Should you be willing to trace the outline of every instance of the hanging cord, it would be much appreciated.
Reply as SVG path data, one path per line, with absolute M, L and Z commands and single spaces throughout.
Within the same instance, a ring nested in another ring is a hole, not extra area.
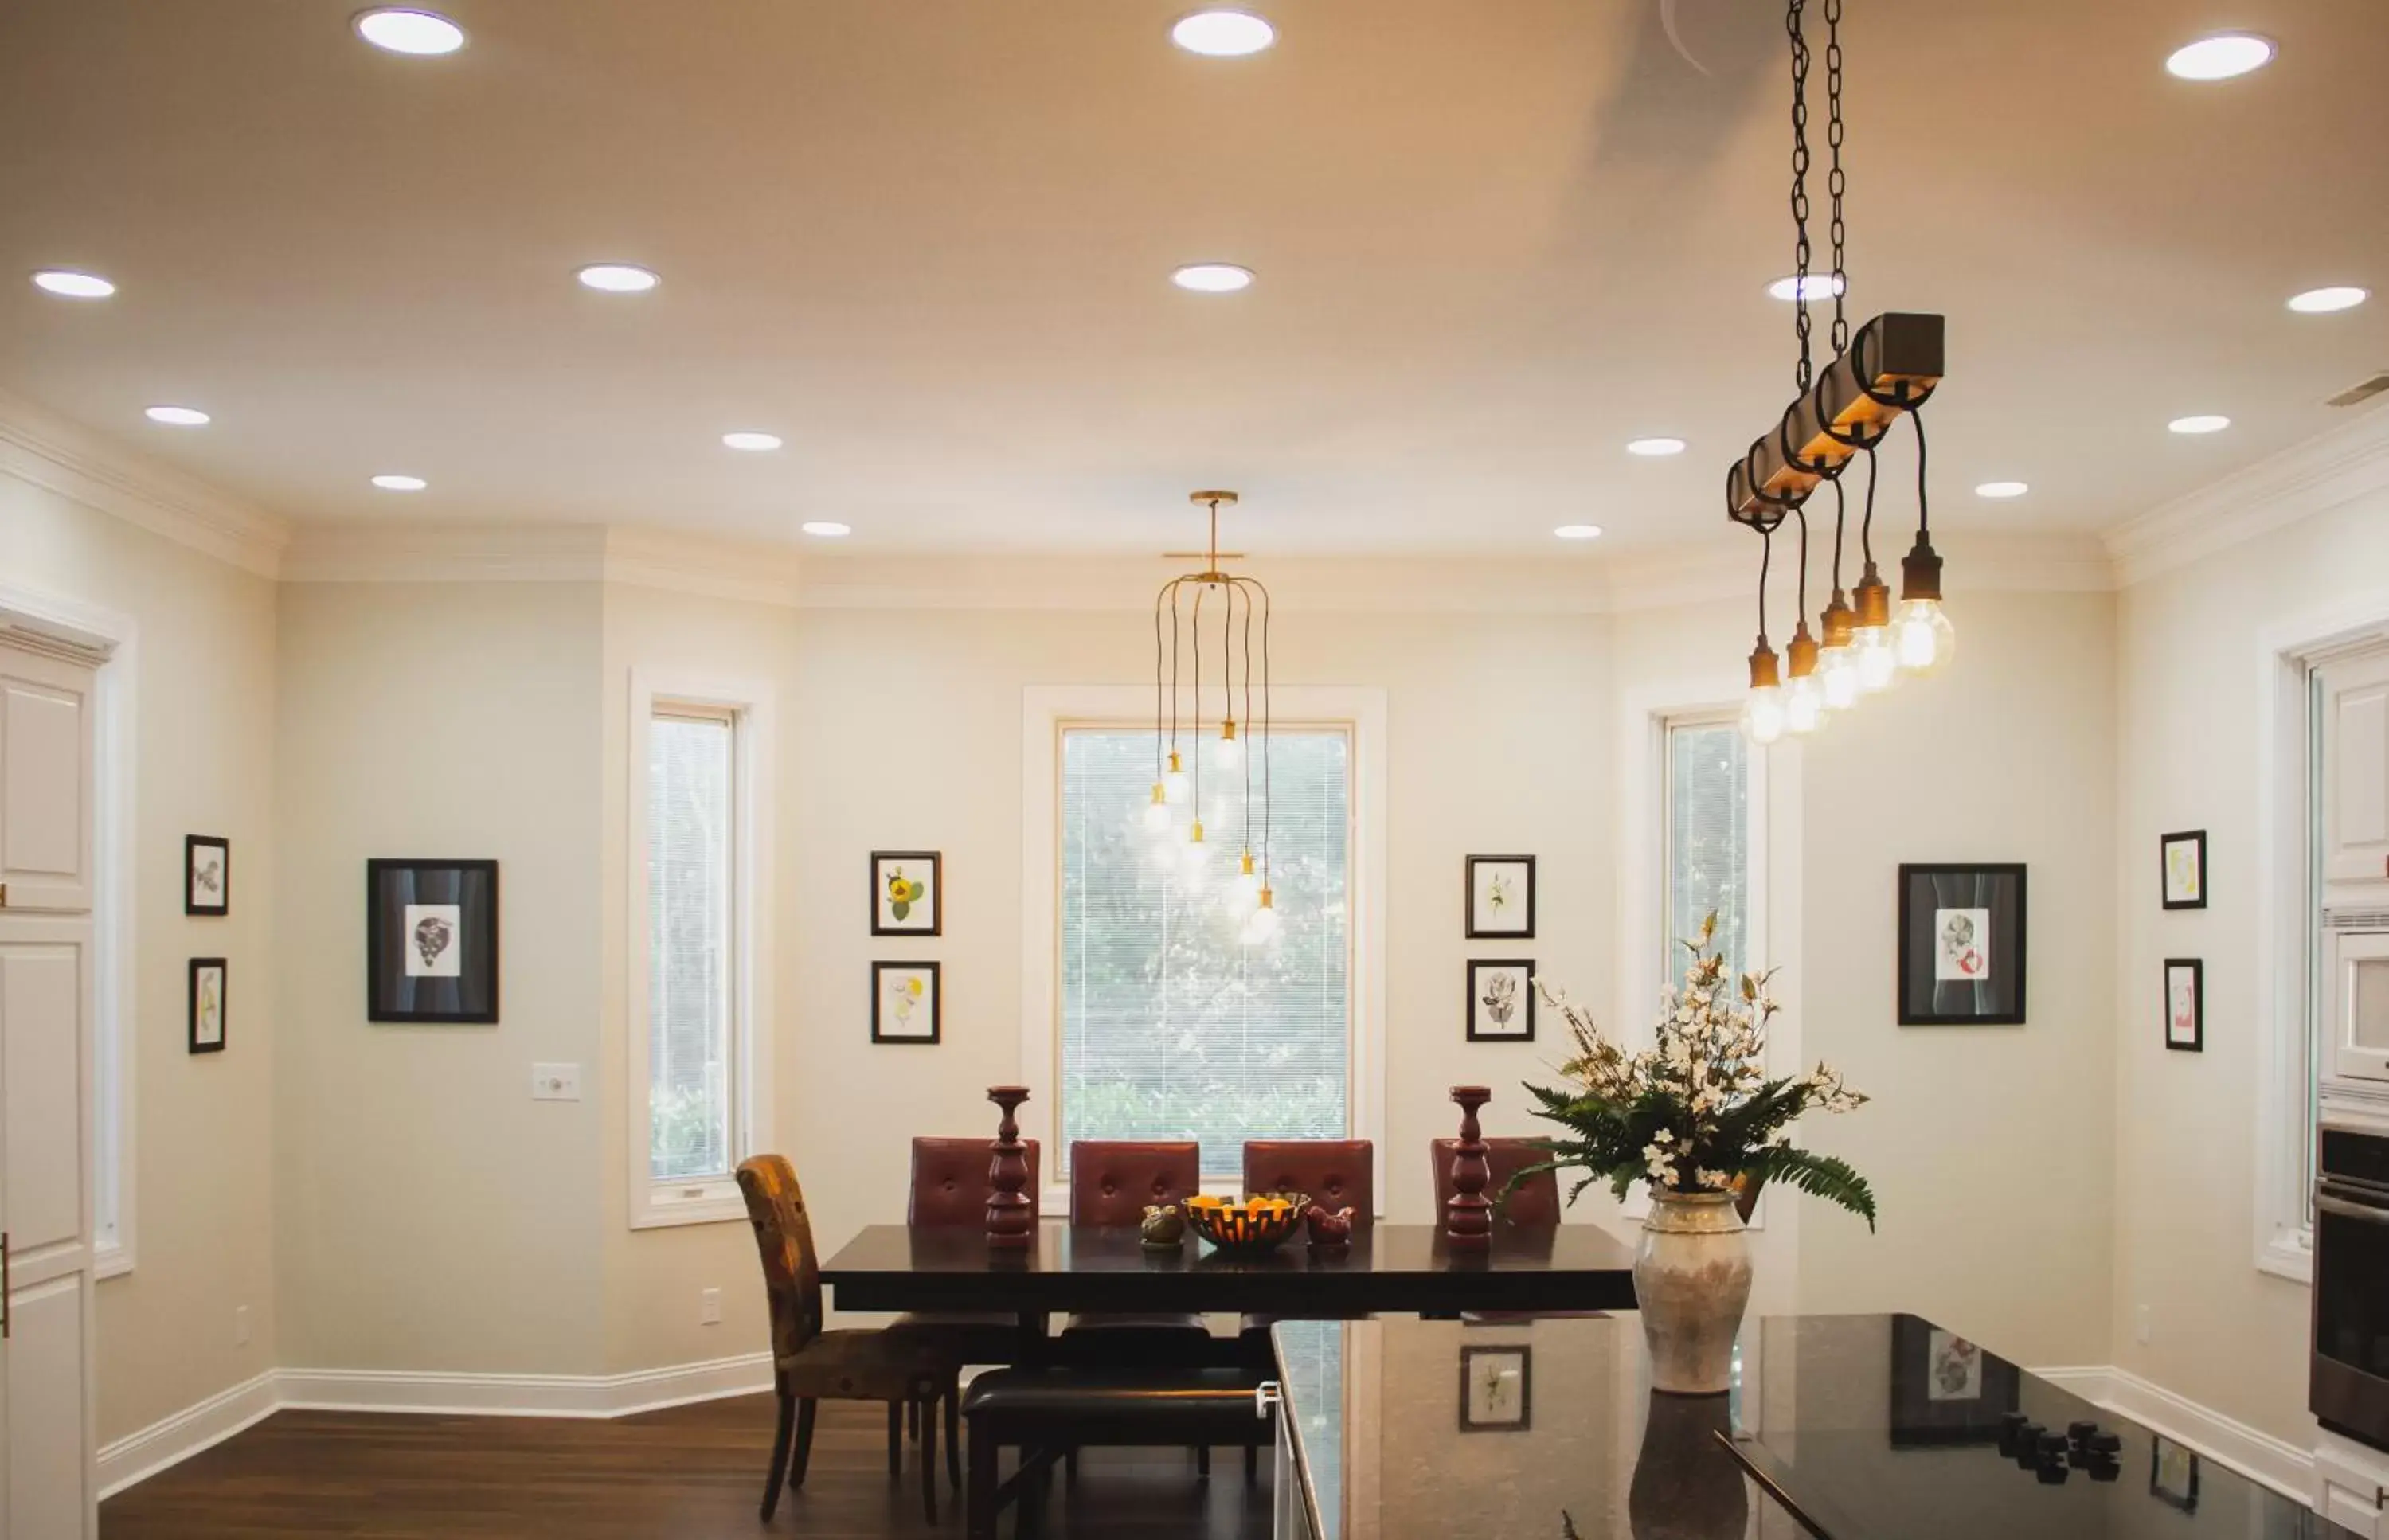
M 1844 532 L 1846 509 L 1846 492 L 1837 474 L 1832 483 L 1836 495 L 1836 506 L 1832 578 L 1832 589 L 1837 600 L 1843 594 L 1842 577 Z
M 1837 358 L 1848 350 L 1849 334 L 1843 296 L 1846 288 L 1844 197 L 1846 181 L 1842 162 L 1844 126 L 1842 104 L 1843 54 L 1838 33 L 1844 0 L 1823 0 L 1828 36 L 1826 57 L 1828 82 L 1828 115 L 1827 138 L 1831 158 L 1828 178 L 1833 311 L 1830 337 L 1833 355 Z
M 1918 452 L 1917 485 L 1919 507 L 1918 540 L 1921 544 L 1929 542 L 1929 515 L 1926 482 L 1927 462 L 1927 449 L 1925 432 L 1921 409 L 1912 409 L 1909 414 L 1913 425 Z
M 1808 230 L 1809 204 L 1807 185 L 1810 158 L 1808 136 L 1807 84 L 1811 58 L 1804 32 L 1805 0 L 1789 0 L 1784 21 L 1791 49 L 1793 146 L 1790 205 L 1795 229 L 1795 328 L 1799 349 L 1795 385 L 1805 395 L 1811 384 L 1811 325 L 1807 291 L 1811 252 Z
M 1768 638 L 1767 609 L 1767 591 L 1771 561 L 1771 543 L 1774 526 L 1768 526 L 1761 528 L 1763 545 L 1760 581 L 1758 587 L 1758 640 L 1761 646 L 1766 646 Z
M 1262 803 L 1263 832 L 1261 862 L 1263 887 L 1269 887 L 1271 868 L 1270 858 L 1273 799 L 1270 756 L 1273 739 L 1271 706 L 1271 612 L 1270 596 L 1266 587 L 1255 581 L 1262 599 L 1263 798 Z
M 1248 592 L 1246 596 L 1244 640 L 1243 722 L 1246 740 L 1242 757 L 1244 786 L 1244 818 L 1243 837 L 1246 854 L 1250 851 L 1252 801 L 1251 787 L 1253 754 L 1250 740 L 1253 725 L 1251 714 L 1252 630 L 1253 602 Z
M 1808 566 L 1808 527 L 1807 522 L 1804 503 L 1796 510 L 1799 525 L 1799 565 L 1795 589 L 1797 603 L 1795 613 L 1797 617 L 1795 629 L 1805 629 L 1807 621 L 1806 598 L 1806 582 Z
M 1179 603 L 1181 580 L 1173 580 L 1169 587 L 1170 618 L 1169 640 L 1169 751 L 1173 756 L 1177 752 L 1179 711 Z
M 1199 828 L 1202 818 L 1202 778 L 1203 746 L 1201 739 L 1201 665 L 1200 617 L 1207 585 L 1197 585 L 1190 628 L 1191 649 L 1193 656 L 1193 705 L 1191 713 L 1193 757 L 1190 810 L 1193 825 Z
M 1156 783 L 1160 783 L 1164 776 L 1163 717 L 1163 654 L 1161 633 L 1161 602 L 1164 594 L 1171 592 L 1169 584 L 1156 592 L 1154 615 L 1154 631 L 1156 645 Z
M 1877 474 L 1876 454 L 1873 445 L 1870 443 L 1865 449 L 1868 475 L 1861 531 L 1863 562 L 1871 569 L 1874 565 L 1871 541 L 1872 523 L 1874 508 Z

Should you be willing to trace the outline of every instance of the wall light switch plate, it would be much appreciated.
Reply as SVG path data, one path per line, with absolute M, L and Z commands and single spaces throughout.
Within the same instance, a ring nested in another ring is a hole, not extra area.
M 573 1101 L 581 1101 L 581 1066 L 576 1063 L 535 1063 L 532 1068 L 532 1095 L 534 1100 Z
M 2144 1345 L 2151 1343 L 2153 1335 L 2153 1321 L 2151 1308 L 2143 1304 L 2136 1308 L 2135 1315 L 2134 1334 L 2137 1343 Z
M 700 1293 L 700 1325 L 719 1325 L 722 1320 L 722 1293 L 720 1288 L 706 1288 Z
M 233 1338 L 235 1346 L 247 1346 L 250 1340 L 250 1314 L 248 1305 L 236 1306 L 234 1314 L 234 1324 Z

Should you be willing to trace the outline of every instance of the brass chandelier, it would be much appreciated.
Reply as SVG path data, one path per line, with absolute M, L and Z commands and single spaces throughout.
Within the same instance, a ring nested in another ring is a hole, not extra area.
M 1728 516 L 1762 536 L 1757 643 L 1749 658 L 1749 692 L 1741 721 L 1746 735 L 1759 745 L 1814 732 L 1828 716 L 1891 685 L 1902 673 L 1931 673 L 1953 655 L 1955 635 L 1941 606 L 1941 559 L 1930 545 L 1923 407 L 1944 375 L 1942 315 L 1895 312 L 1878 315 L 1852 334 L 1846 314 L 1841 19 L 1843 0 L 1821 0 L 1826 25 L 1831 269 L 1822 286 L 1832 299 L 1831 360 L 1820 372 L 1812 369 L 1808 105 L 1811 55 L 1805 31 L 1808 0 L 1788 0 L 1784 24 L 1791 52 L 1793 150 L 1790 203 L 1795 233 L 1795 269 L 1791 283 L 1796 340 L 1795 396 L 1776 425 L 1727 470 Z M 1901 564 L 1902 586 L 1897 614 L 1872 555 L 1876 447 L 1903 415 L 1912 420 L 1918 450 L 1918 523 L 1914 545 Z M 1800 542 L 1796 627 L 1781 663 L 1769 642 L 1766 607 L 1773 534 L 1787 517 L 1798 519 Z M 1831 483 L 1836 495 L 1831 600 L 1818 616 L 1821 641 L 1808 629 L 1808 501 L 1819 486 Z M 1869 466 L 1860 533 L 1863 569 L 1858 586 L 1846 595 L 1841 579 L 1846 505 L 1840 475 L 1862 454 Z
M 1212 761 L 1218 770 L 1241 776 L 1245 840 L 1229 901 L 1241 917 L 1240 938 L 1250 946 L 1274 939 L 1279 921 L 1270 880 L 1271 611 L 1269 591 L 1256 579 L 1224 571 L 1219 545 L 1219 511 L 1239 502 L 1234 490 L 1205 490 L 1190 493 L 1190 502 L 1208 510 L 1209 534 L 1202 569 L 1169 579 L 1157 591 L 1155 607 L 1156 672 L 1155 781 L 1143 818 L 1145 828 L 1169 846 L 1186 882 L 1199 884 L 1214 859 L 1202 817 L 1206 694 L 1204 667 L 1207 602 L 1217 621 L 1220 689 Z M 1182 657 L 1188 662 L 1192 698 L 1186 751 L 1180 747 Z M 1252 846 L 1255 760 L 1258 760 L 1261 786 L 1258 857 Z M 1259 630 L 1259 716 L 1254 716 L 1254 634 L 1257 617 Z M 1176 810 L 1188 810 L 1182 825 Z

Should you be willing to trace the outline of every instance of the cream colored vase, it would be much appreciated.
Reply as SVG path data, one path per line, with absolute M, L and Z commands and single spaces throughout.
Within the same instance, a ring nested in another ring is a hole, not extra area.
M 1677 1394 L 1713 1394 L 1730 1389 L 1733 1347 L 1751 1292 L 1752 1273 L 1744 1225 L 1731 1193 L 1692 1194 L 1654 1193 L 1634 1269 L 1637 1298 L 1651 1357 L 1654 1390 Z

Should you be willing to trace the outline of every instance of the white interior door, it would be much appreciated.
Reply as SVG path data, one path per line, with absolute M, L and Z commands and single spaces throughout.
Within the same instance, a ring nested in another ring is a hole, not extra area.
M 2389 1083 L 2389 932 L 2352 932 L 2332 934 L 2333 994 L 2331 1012 L 2328 1073 L 2334 1078 Z
M 91 910 L 94 837 L 93 668 L 14 646 L 0 647 L 0 909 L 86 914 Z
M 2322 723 L 2323 876 L 2327 885 L 2389 883 L 2389 654 L 2371 654 L 2324 666 L 2320 670 Z

